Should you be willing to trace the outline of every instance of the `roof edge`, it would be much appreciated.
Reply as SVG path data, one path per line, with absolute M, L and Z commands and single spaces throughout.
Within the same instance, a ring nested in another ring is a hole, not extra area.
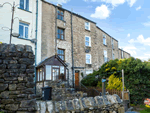
M 53 6 L 58 8 L 69 12 L 77 16 L 86 20 L 95 24 L 97 23 L 93 21 L 84 17 L 80 15 L 75 13 L 63 8 L 56 5 L 48 2 L 44 0 L 40 0 L 43 2 L 48 4 L 53 5 Z

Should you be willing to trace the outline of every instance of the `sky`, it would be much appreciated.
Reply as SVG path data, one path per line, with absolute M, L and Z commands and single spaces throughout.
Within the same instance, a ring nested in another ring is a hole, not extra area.
M 146 60 L 147 61 L 150 57 L 150 6 L 150 0 L 46 0 L 56 5 L 57 4 L 61 4 L 63 8 L 67 9 L 85 17 L 97 23 L 97 25 L 111 36 L 118 40 L 119 44 L 119 47 L 126 51 L 130 53 L 132 57 L 138 58 L 142 60 L 142 61 Z

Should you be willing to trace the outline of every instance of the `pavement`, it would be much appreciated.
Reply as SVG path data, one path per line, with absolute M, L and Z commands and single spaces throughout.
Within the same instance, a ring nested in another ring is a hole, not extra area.
M 127 112 L 124 113 L 139 113 L 141 112 L 131 111 L 127 111 Z

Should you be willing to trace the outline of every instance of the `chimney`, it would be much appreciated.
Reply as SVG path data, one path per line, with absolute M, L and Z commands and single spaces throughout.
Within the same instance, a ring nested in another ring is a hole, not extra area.
M 62 5 L 61 4 L 57 4 L 58 7 L 62 7 Z

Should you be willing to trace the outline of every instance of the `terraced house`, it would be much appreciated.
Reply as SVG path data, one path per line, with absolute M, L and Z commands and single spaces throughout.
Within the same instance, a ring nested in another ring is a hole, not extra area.
M 41 19 L 42 17 L 41 28 L 41 58 L 42 62 L 39 64 L 39 68 L 37 70 L 38 75 L 37 76 L 37 82 L 43 82 L 43 86 L 45 85 L 44 81 L 50 80 L 59 79 L 59 77 L 57 78 L 56 76 L 61 74 L 65 74 L 65 79 L 69 81 L 69 83 L 78 86 L 81 79 L 88 74 L 92 73 L 94 69 L 95 70 L 98 70 L 102 64 L 112 59 L 121 58 L 129 58 L 130 54 L 118 48 L 118 41 L 111 36 L 96 25 L 96 23 L 82 16 L 65 9 L 60 5 L 55 5 L 42 0 L 42 12 Z M 51 61 L 52 57 L 53 59 L 55 58 L 57 63 Z M 58 55 L 61 60 L 60 60 L 54 55 Z M 41 67 L 43 62 L 44 62 L 45 67 Z M 66 68 L 67 65 L 67 70 Z M 43 69 L 43 74 L 42 72 Z

